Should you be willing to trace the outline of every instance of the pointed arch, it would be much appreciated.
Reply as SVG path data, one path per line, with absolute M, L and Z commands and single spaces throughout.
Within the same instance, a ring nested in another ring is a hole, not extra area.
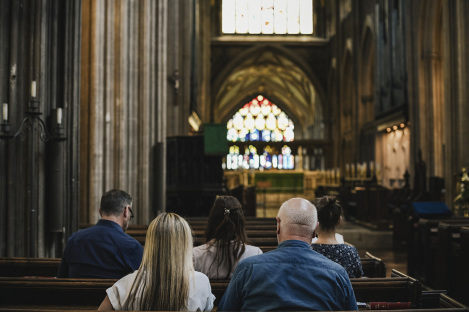
M 277 105 L 287 112 L 297 126 L 295 130 L 295 136 L 305 139 L 316 138 L 322 138 L 324 132 L 320 130 L 323 119 L 323 106 L 325 102 L 325 96 L 324 87 L 320 84 L 319 80 L 306 63 L 287 49 L 267 44 L 249 49 L 240 54 L 225 66 L 215 79 L 212 88 L 212 121 L 217 122 L 225 122 L 232 116 L 233 112 L 245 104 L 246 100 L 261 94 L 275 101 Z

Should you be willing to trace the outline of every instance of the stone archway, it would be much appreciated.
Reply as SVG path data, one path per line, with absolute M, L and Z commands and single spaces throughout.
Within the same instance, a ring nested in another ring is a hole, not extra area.
M 313 75 L 309 70 L 307 66 L 296 59 L 280 48 L 268 45 L 257 47 L 247 51 L 229 63 L 219 75 L 212 89 L 214 92 L 212 96 L 212 113 L 214 122 L 220 123 L 225 122 L 243 105 L 247 99 L 261 94 L 271 99 L 292 118 L 298 127 L 295 131 L 295 137 L 303 139 L 324 139 L 323 118 L 324 92 Z

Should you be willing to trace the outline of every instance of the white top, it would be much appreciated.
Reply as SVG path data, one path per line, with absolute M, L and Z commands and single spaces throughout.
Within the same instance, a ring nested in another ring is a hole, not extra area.
M 217 273 L 217 267 L 215 263 L 211 266 L 214 260 L 216 253 L 216 249 L 217 247 L 213 245 L 209 248 L 209 244 L 207 242 L 206 244 L 199 246 L 193 248 L 193 255 L 194 269 L 203 273 L 207 275 L 211 279 L 224 279 L 228 273 L 226 267 L 220 267 Z M 240 257 L 239 261 L 252 256 L 262 254 L 262 250 L 258 247 L 253 246 L 249 245 L 245 245 L 245 251 Z M 232 269 L 229 277 L 231 277 L 238 262 L 235 262 Z
M 338 243 L 342 244 L 345 243 L 343 236 L 344 235 L 338 234 L 340 233 L 335 233 L 335 239 L 336 239 Z M 315 243 L 318 239 L 319 238 L 315 237 L 312 239 L 312 243 Z
M 210 311 L 213 309 L 215 297 L 212 293 L 210 283 L 208 277 L 202 273 L 196 271 L 194 277 L 190 279 L 189 297 L 187 307 L 188 311 Z M 111 287 L 106 290 L 106 292 L 112 305 L 115 310 L 122 310 L 122 306 L 127 298 L 132 285 L 136 277 L 137 271 L 136 271 L 118 280 L 112 287 Z M 135 300 L 132 310 L 139 310 L 139 307 L 135 303 L 139 300 Z

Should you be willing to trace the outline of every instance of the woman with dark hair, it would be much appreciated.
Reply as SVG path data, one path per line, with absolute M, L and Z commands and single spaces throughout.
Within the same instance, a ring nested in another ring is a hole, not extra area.
M 332 196 L 326 196 L 317 199 L 314 203 L 317 209 L 319 225 L 317 228 L 318 239 L 312 245 L 312 249 L 339 264 L 345 268 L 350 278 L 354 278 L 363 276 L 363 271 L 360 258 L 357 250 L 354 246 L 337 242 L 336 236 L 336 230 L 342 222 L 342 209 L 337 199 Z
M 245 220 L 240 202 L 235 197 L 229 196 L 218 196 L 211 209 L 205 234 L 206 240 L 206 244 L 193 248 L 193 258 L 195 270 L 204 273 L 211 279 L 227 279 L 231 277 L 238 262 L 245 258 L 262 253 L 261 249 L 247 244 L 247 237 L 245 229 Z

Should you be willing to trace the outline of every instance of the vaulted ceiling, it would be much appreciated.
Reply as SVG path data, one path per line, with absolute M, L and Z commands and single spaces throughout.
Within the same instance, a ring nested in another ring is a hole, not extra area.
M 243 105 L 257 95 L 261 94 L 269 99 L 287 113 L 290 118 L 295 122 L 295 136 L 304 137 L 308 127 L 313 126 L 322 119 L 322 106 L 316 90 L 311 80 L 303 70 L 291 60 L 285 56 L 268 49 L 258 50 L 241 60 L 234 60 L 231 65 L 226 65 L 229 69 L 218 89 L 214 101 L 214 112 L 215 122 L 224 123 Z

